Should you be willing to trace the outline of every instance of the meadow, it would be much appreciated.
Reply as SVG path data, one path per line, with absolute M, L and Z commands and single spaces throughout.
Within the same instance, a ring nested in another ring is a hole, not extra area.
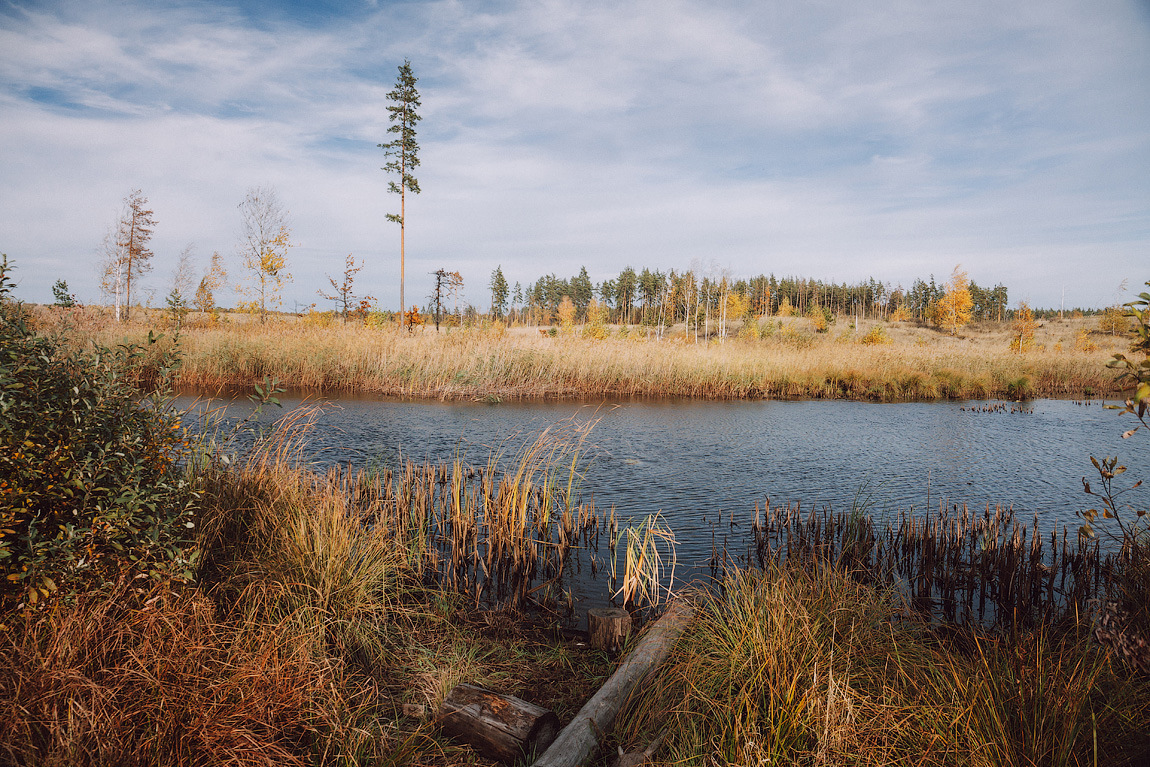
M 680 325 L 665 329 L 660 339 L 653 328 L 579 326 L 555 329 L 484 323 L 440 330 L 425 326 L 412 332 L 335 321 L 329 313 L 300 316 L 274 316 L 262 325 L 249 315 L 187 316 L 180 337 L 181 364 L 174 381 L 179 388 L 204 391 L 244 388 L 273 375 L 289 388 L 310 391 L 356 391 L 396 397 L 456 399 L 652 397 L 743 398 L 837 398 L 882 401 L 960 399 L 1022 399 L 1034 397 L 1107 397 L 1119 392 L 1105 363 L 1128 343 L 1123 336 L 1100 333 L 1096 317 L 1039 322 L 1028 350 L 1012 351 L 1013 326 L 1009 323 L 979 323 L 950 333 L 911 322 L 883 322 L 843 318 L 820 334 L 807 318 L 769 318 L 732 326 L 726 339 L 697 340 Z M 125 342 L 143 344 L 150 329 L 171 324 L 166 313 L 137 311 L 138 324 L 122 327 L 109 322 L 105 309 L 92 308 L 62 312 L 42 308 L 36 319 L 44 331 L 64 329 L 75 343 L 111 346 Z M 157 360 L 166 348 L 163 341 L 152 350 Z
M 148 345 L 146 324 L 114 329 L 98 309 L 28 311 L 0 300 L 3 365 L 0 498 L 0 753 L 7 764 L 38 764 L 492 764 L 441 734 L 433 715 L 455 683 L 474 682 L 554 710 L 565 723 L 619 663 L 562 626 L 571 601 L 562 577 L 581 553 L 605 552 L 606 587 L 640 616 L 658 613 L 666 532 L 653 519 L 631 529 L 572 493 L 586 431 L 562 426 L 481 465 L 409 463 L 392 470 L 302 468 L 306 409 L 280 421 L 240 455 L 227 429 L 259 428 L 253 423 L 185 431 L 166 402 L 173 387 L 246 387 L 269 376 L 302 389 L 351 389 L 405 397 L 800 396 L 897 399 L 1106 395 L 1116 391 L 1107 361 L 1131 341 L 1098 334 L 1088 318 L 1044 323 L 1027 352 L 1010 351 L 1010 326 L 972 327 L 953 336 L 902 322 L 817 332 L 801 318 L 699 344 L 674 327 L 659 341 L 633 329 L 593 339 L 576 328 L 545 335 L 534 328 L 475 327 L 436 334 L 282 318 L 261 326 L 240 316 L 212 323 L 194 315 L 180 332 Z M 1028 538 L 1006 512 L 908 517 L 880 531 L 855 509 L 806 515 L 769 507 L 752 532 L 757 559 L 741 567 L 717 566 L 713 584 L 686 594 L 698 612 L 662 669 L 628 703 L 606 748 L 641 746 L 667 732 L 655 759 L 661 764 L 1059 765 L 1144 764 L 1150 754 L 1150 653 L 1146 645 L 1147 548 L 1122 504 L 1115 465 L 1099 465 L 1100 534 L 1123 519 L 1118 554 L 1103 558 L 1074 542 Z M 272 407 L 275 392 L 265 388 L 255 398 Z

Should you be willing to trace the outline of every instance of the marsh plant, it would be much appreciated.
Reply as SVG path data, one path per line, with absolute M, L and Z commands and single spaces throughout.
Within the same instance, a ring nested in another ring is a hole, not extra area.
M 1129 663 L 1142 672 L 1150 672 L 1150 529 L 1147 518 L 1150 508 L 1124 500 L 1144 483 L 1140 478 L 1127 487 L 1115 486 L 1127 469 L 1116 456 L 1099 459 L 1092 456 L 1091 461 L 1098 474 L 1096 486 L 1084 477 L 1082 481 L 1085 493 L 1092 498 L 1093 507 L 1078 513 L 1084 522 L 1079 532 L 1085 537 L 1100 534 L 1118 548 L 1119 554 L 1107 578 L 1108 592 L 1101 606 L 1095 635 L 1101 641 L 1114 647 Z M 1129 355 L 1115 354 L 1108 366 L 1121 372 L 1118 380 L 1129 383 L 1131 393 L 1121 406 L 1107 405 L 1135 422 L 1122 435 L 1124 439 L 1135 437 L 1143 430 L 1150 430 L 1147 413 L 1150 408 L 1150 293 L 1142 292 L 1136 300 L 1126 304 L 1126 318 L 1132 339 Z
M 967 632 L 942 633 L 926 622 L 906 619 L 907 603 L 897 590 L 867 585 L 835 566 L 792 563 L 728 572 L 715 591 L 698 596 L 698 613 L 660 673 L 637 693 L 620 720 L 618 738 L 625 743 L 646 743 L 663 727 L 670 733 L 658 757 L 674 764 L 822 764 L 1019 765 L 1142 764 L 1148 753 L 1146 683 L 1124 676 L 1083 632 L 1064 632 L 1041 626 L 998 639 Z

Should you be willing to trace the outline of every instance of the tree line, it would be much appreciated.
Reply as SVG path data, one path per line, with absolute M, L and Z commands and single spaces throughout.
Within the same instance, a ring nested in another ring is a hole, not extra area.
M 871 278 L 852 284 L 770 273 L 738 278 L 717 267 L 662 270 L 627 266 L 614 277 L 595 284 L 584 266 L 571 278 L 548 273 L 525 285 L 509 286 L 500 266 L 491 274 L 489 318 L 545 325 L 560 319 L 658 327 L 684 323 L 708 336 L 713 325 L 723 334 L 728 322 L 756 317 L 792 315 L 853 316 L 870 319 L 936 321 L 948 305 L 953 326 L 956 306 L 966 320 L 1010 320 L 1007 286 L 983 287 L 963 276 L 957 289 L 958 268 L 947 282 L 917 278 L 908 288 Z M 239 248 L 246 280 L 233 287 L 249 300 L 238 307 L 260 314 L 261 321 L 281 303 L 283 286 L 292 278 L 286 268 L 286 253 L 292 244 L 286 214 L 272 190 L 256 186 L 240 204 L 242 236 Z M 388 159 L 382 170 L 394 177 L 387 189 L 400 197 L 399 213 L 387 213 L 384 218 L 399 225 L 400 326 L 423 323 L 418 307 L 405 308 L 405 194 L 419 194 L 420 186 L 412 171 L 420 165 L 416 135 L 420 98 L 410 60 L 399 67 L 394 89 L 387 94 L 391 141 L 378 144 Z M 125 197 L 124 212 L 106 240 L 101 288 L 114 299 L 117 320 L 127 319 L 140 278 L 151 269 L 149 242 L 157 221 L 140 189 Z M 167 300 L 169 308 L 182 315 L 191 305 L 207 313 L 214 309 L 214 292 L 225 284 L 227 273 L 219 253 L 214 253 L 193 294 L 192 247 L 188 246 L 180 257 Z M 423 313 L 434 317 L 437 329 L 445 316 L 459 322 L 478 319 L 484 313 L 469 304 L 459 307 L 464 280 L 460 272 L 439 268 Z M 317 291 L 319 297 L 333 302 L 344 321 L 374 309 L 374 297 L 354 295 L 354 278 L 362 266 L 349 254 L 340 280 L 327 276 L 333 292 Z M 56 284 L 57 303 L 72 302 L 65 281 Z
M 928 280 L 916 279 L 909 289 L 871 278 L 853 284 L 790 276 L 779 277 L 772 273 L 748 277 L 734 277 L 725 271 L 635 269 L 629 265 L 612 278 L 595 283 L 584 266 L 571 278 L 548 273 L 525 285 L 509 289 L 500 265 L 491 275 L 491 316 L 534 324 L 549 324 L 557 318 L 565 297 L 573 304 L 576 321 L 588 321 L 590 312 L 598 312 L 602 321 L 623 325 L 719 324 L 752 317 L 806 315 L 814 311 L 832 315 L 876 319 L 930 320 L 938 305 L 946 298 L 949 282 L 938 283 L 932 274 Z M 970 297 L 969 319 L 1003 321 L 1009 317 L 1007 286 L 984 287 L 966 280 L 962 288 Z

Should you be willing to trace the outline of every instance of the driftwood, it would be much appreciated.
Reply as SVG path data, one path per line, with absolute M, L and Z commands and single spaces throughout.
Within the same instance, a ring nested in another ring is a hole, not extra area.
M 512 762 L 545 749 L 551 744 L 559 730 L 559 720 L 553 712 L 517 698 L 498 694 L 469 684 L 460 684 L 451 690 L 443 704 L 439 717 L 440 726 L 446 734 L 468 743 L 485 756 L 505 762 Z
M 534 762 L 534 767 L 576 767 L 587 763 L 600 744 L 600 738 L 611 732 L 619 710 L 637 684 L 665 660 L 675 642 L 694 614 L 693 607 L 683 599 L 670 603 L 666 611 L 612 676 L 582 708 L 541 757 Z
M 632 620 L 628 611 L 621 608 L 593 608 L 588 611 L 588 622 L 591 647 L 615 654 L 620 651 L 631 631 L 632 625 Z

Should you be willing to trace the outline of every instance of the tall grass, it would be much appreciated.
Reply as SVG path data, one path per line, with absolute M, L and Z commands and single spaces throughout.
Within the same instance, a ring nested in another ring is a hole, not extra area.
M 1025 354 L 1011 353 L 1007 336 L 993 329 L 955 338 L 929 329 L 890 327 L 891 344 L 868 345 L 807 331 L 793 320 L 785 329 L 765 336 L 697 344 L 682 336 L 649 341 L 642 335 L 596 339 L 573 336 L 543 338 L 530 327 L 500 334 L 469 328 L 411 334 L 354 325 L 321 328 L 286 322 L 186 327 L 181 335 L 183 363 L 178 375 L 179 385 L 198 388 L 245 387 L 273 373 L 290 386 L 310 390 L 356 390 L 392 396 L 458 399 L 500 397 L 679 396 L 711 398 L 806 397 L 889 400 L 1102 395 L 1116 391 L 1104 363 L 1116 348 L 1113 341 L 1099 336 L 1099 349 L 1076 348 L 1072 336 L 1077 327 L 1053 328 L 1045 349 Z M 146 335 L 144 327 L 84 326 L 72 335 L 109 344 Z M 1070 334 L 1065 344 L 1053 343 L 1058 333 Z
M 543 700 L 565 704 L 564 679 L 583 691 L 588 668 L 542 653 L 487 649 L 475 628 L 456 625 L 461 590 L 484 605 L 519 610 L 551 588 L 558 593 L 567 557 L 593 527 L 594 511 L 578 503 L 580 437 L 588 425 L 562 424 L 519 449 L 496 454 L 486 467 L 405 465 L 401 470 L 379 474 L 334 470 L 323 476 L 302 468 L 298 459 L 309 419 L 297 413 L 266 434 L 239 464 L 195 463 L 204 503 L 195 521 L 200 555 L 196 586 L 162 583 L 147 591 L 132 580 L 39 615 L 8 616 L 0 636 L 0 761 L 17 764 L 128 765 L 406 764 L 422 758 L 447 764 L 468 761 L 468 749 L 438 740 L 432 723 L 403 717 L 403 703 L 437 704 L 450 680 L 483 682 L 513 661 L 520 676 L 544 671 L 561 684 Z
M 1128 677 L 1082 632 L 1054 634 L 1047 627 L 995 640 L 969 631 L 944 636 L 910 616 L 898 592 L 866 586 L 837 568 L 784 566 L 729 572 L 717 592 L 700 596 L 700 609 L 661 673 L 630 702 L 618 732 L 622 742 L 644 742 L 664 727 L 671 733 L 658 756 L 665 762 L 679 764 L 1044 765 L 1141 764 L 1150 756 L 1148 680 Z
M 161 586 L 141 594 L 124 581 L 110 593 L 84 595 L 76 605 L 54 611 L 38 621 L 21 620 L 0 636 L 0 751 L 4 763 L 22 765 L 178 765 L 211 764 L 245 765 L 330 763 L 339 751 L 361 749 L 373 753 L 379 733 L 362 714 L 369 681 L 350 678 L 337 657 L 314 652 L 322 638 L 289 619 L 270 621 L 247 610 L 224 612 L 198 590 L 173 591 Z

